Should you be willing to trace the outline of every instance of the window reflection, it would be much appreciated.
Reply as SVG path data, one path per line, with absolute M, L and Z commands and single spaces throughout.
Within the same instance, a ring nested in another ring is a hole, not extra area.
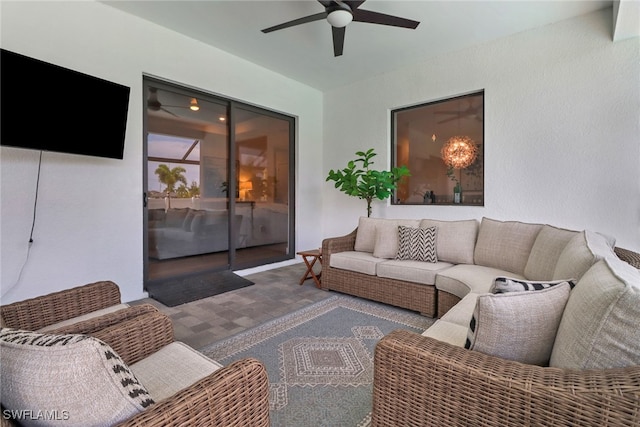
M 392 152 L 394 166 L 406 164 L 412 175 L 401 182 L 396 192 L 393 204 L 429 204 L 450 205 L 455 204 L 484 206 L 484 90 L 474 93 L 443 100 L 436 101 L 392 111 Z

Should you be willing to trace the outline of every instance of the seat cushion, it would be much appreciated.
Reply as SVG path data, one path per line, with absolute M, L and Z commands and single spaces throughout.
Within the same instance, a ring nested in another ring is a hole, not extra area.
M 430 285 L 435 285 L 436 274 L 441 271 L 452 266 L 452 264 L 440 262 L 432 263 L 410 260 L 387 260 L 377 264 L 377 276 L 382 277 Z
M 489 292 L 494 283 L 495 279 L 500 276 L 507 276 L 519 279 L 524 279 L 523 276 L 504 270 L 476 265 L 459 264 L 437 273 L 435 284 L 436 288 L 462 298 L 470 292 L 479 293 L 485 293 Z
M 474 252 L 474 263 L 480 265 L 504 270 L 523 275 L 528 259 L 537 236 L 543 225 L 538 224 L 532 224 L 513 221 L 499 221 L 487 218 L 483 218 L 480 225 L 476 246 Z
M 576 369 L 602 369 L 640 365 L 640 271 L 616 257 L 607 257 L 593 265 L 578 282 L 572 292 L 564 312 L 552 352 L 550 365 L 554 367 Z
M 95 338 L 83 335 L 64 335 L 42 334 L 3 327 L 0 331 L 1 375 L 1 397 L 3 406 L 8 410 L 20 410 L 47 411 L 63 419 L 62 425 L 83 427 L 113 425 L 132 417 L 154 403 L 147 390 L 110 346 Z
M 107 314 L 115 312 L 129 307 L 129 305 L 125 303 L 116 305 L 95 311 L 79 316 L 49 325 L 43 328 L 37 330 L 37 332 L 43 333 L 57 329 L 62 327 L 67 326 L 83 321 L 98 317 Z
M 210 359 L 181 342 L 173 342 L 146 358 L 131 365 L 131 369 L 140 382 L 145 385 L 150 394 L 156 401 L 160 401 L 191 385 L 221 368 L 220 364 Z
M 469 327 L 468 339 L 465 344 L 465 348 L 523 363 L 544 366 L 548 364 L 554 344 L 555 339 L 565 306 L 569 297 L 570 287 L 567 282 L 542 290 L 478 295 L 476 306 Z
M 464 326 L 439 319 L 430 327 L 426 331 L 421 334 L 424 336 L 434 338 L 447 343 L 460 347 L 464 346 L 467 335 L 468 326 Z
M 331 255 L 330 260 L 330 266 L 333 267 L 362 273 L 375 276 L 377 271 L 377 265 L 385 260 L 381 258 L 374 257 L 372 253 L 355 251 L 347 251 L 336 253 Z

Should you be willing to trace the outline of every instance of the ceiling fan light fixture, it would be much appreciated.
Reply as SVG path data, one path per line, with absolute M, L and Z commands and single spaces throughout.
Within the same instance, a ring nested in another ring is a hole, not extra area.
M 330 25 L 334 27 L 340 28 L 344 27 L 349 24 L 353 20 L 353 16 L 351 12 L 347 10 L 342 9 L 338 9 L 333 11 L 328 14 L 326 18 Z
M 198 111 L 200 108 L 197 102 L 197 100 L 196 98 L 192 98 L 190 102 L 190 110 L 194 111 Z

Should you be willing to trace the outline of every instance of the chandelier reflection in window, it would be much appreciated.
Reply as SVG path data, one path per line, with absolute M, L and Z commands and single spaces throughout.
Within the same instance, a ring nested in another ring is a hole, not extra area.
M 454 136 L 447 141 L 443 146 L 441 150 L 441 154 L 444 162 L 447 166 L 456 169 L 464 169 L 471 165 L 477 159 L 478 149 L 474 141 L 470 138 L 466 136 Z

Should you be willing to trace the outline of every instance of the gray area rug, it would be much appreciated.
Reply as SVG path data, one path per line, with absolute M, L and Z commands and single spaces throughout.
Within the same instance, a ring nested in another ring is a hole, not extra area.
M 427 318 L 416 313 L 361 299 L 342 295 L 337 295 L 201 349 L 202 353 L 224 365 L 244 357 L 254 357 L 262 361 L 267 369 L 270 385 L 271 427 L 304 427 L 308 426 L 355 427 L 368 426 L 370 422 L 373 370 L 373 356 L 376 343 L 385 335 L 396 329 L 405 329 L 421 333 L 433 323 L 433 319 Z

